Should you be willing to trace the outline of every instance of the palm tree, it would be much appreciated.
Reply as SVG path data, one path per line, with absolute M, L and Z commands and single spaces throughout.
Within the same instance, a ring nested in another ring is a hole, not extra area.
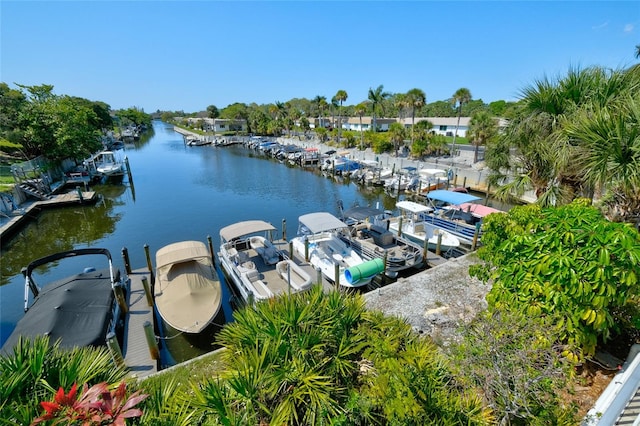
M 383 92 L 383 85 L 379 85 L 375 90 L 370 87 L 368 94 L 368 99 L 371 103 L 372 107 L 372 112 L 373 118 L 372 122 L 373 126 L 373 131 L 376 132 L 377 128 L 376 115 L 377 107 L 382 105 L 382 101 L 386 99 L 392 95 L 388 92 Z
M 416 109 L 422 108 L 426 102 L 426 95 L 421 89 L 415 88 L 410 90 L 409 90 L 405 96 L 406 98 L 406 103 L 411 110 L 412 121 L 411 142 L 412 146 L 414 139 L 414 133 L 413 129 L 415 122 L 415 113 Z
M 342 118 L 341 116 L 342 108 L 342 106 L 343 102 L 347 100 L 348 96 L 347 92 L 344 90 L 338 90 L 334 98 L 339 104 L 338 115 L 338 145 L 341 141 Z
M 362 150 L 364 145 L 363 143 L 364 131 L 362 125 L 362 118 L 365 113 L 366 113 L 367 109 L 368 106 L 366 101 L 360 103 L 356 106 L 354 110 L 355 114 L 359 116 L 360 126 L 360 131 L 361 135 L 360 140 L 360 149 Z
M 453 94 L 452 101 L 455 107 L 457 105 L 457 122 L 456 127 L 453 138 L 452 145 L 452 165 L 453 163 L 453 157 L 455 154 L 455 146 L 457 134 L 459 126 L 462 108 L 463 104 L 468 103 L 472 98 L 470 90 L 466 88 L 460 88 Z
M 389 127 L 389 132 L 388 132 L 390 140 L 394 146 L 395 156 L 398 157 L 398 151 L 400 144 L 404 142 L 405 134 L 405 130 L 404 126 L 400 123 L 392 123 Z
M 319 117 L 318 115 L 318 124 L 320 127 L 324 127 L 323 124 L 323 118 L 322 120 L 324 110 L 328 105 L 327 101 L 325 96 L 322 96 L 318 95 L 313 99 L 313 103 L 317 105 Z
M 471 117 L 469 129 L 467 134 L 475 148 L 474 153 L 474 163 L 478 161 L 478 154 L 479 146 L 484 145 L 498 134 L 497 124 L 494 118 L 486 111 L 478 111 Z

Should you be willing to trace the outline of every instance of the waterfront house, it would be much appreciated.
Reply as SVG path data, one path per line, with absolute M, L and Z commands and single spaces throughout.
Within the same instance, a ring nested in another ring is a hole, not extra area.
M 354 131 L 362 132 L 372 130 L 373 126 L 373 118 L 370 116 L 363 116 L 361 120 L 359 116 L 349 117 L 347 121 L 343 125 L 343 129 Z M 377 131 L 389 131 L 389 126 L 393 123 L 398 121 L 394 118 L 382 118 L 376 117 L 376 123 Z

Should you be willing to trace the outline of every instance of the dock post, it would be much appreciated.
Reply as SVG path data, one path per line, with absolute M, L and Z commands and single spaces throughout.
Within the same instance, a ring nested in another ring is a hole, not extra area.
M 400 237 L 402 236 L 402 232 L 403 218 L 401 215 L 398 219 L 398 227 L 397 236 Z
M 124 160 L 126 167 L 127 175 L 130 183 L 131 181 L 132 183 L 132 175 L 130 165 L 129 163 L 128 156 L 126 156 L 125 155 Z
M 286 219 L 283 218 L 282 221 L 282 238 L 285 242 L 287 240 L 286 235 Z
M 441 247 L 442 237 L 442 233 L 439 233 L 438 236 L 436 248 L 436 255 L 440 256 L 441 254 Z
M 322 271 L 320 267 L 315 267 L 316 271 L 317 281 L 318 285 L 322 285 L 323 280 L 322 275 Z
M 216 260 L 215 259 L 215 254 L 212 241 L 212 237 L 209 235 L 207 235 L 207 237 L 208 245 L 212 262 L 215 264 Z
M 129 311 L 125 296 L 124 289 L 122 286 L 118 285 L 113 288 L 113 289 L 119 306 L 123 313 L 125 314 Z
M 153 268 L 150 255 L 149 246 L 148 244 L 144 244 L 144 248 L 147 264 L 148 269 L 150 274 L 152 286 L 155 281 L 153 270 Z
M 383 271 L 381 275 L 381 286 L 385 286 L 386 282 L 387 262 L 388 256 L 388 252 L 389 251 L 385 250 L 383 260 Z
M 83 203 L 84 199 L 83 198 L 82 190 L 81 190 L 80 186 L 76 186 L 76 191 L 78 195 L 79 201 L 81 203 Z
M 485 201 L 485 206 L 489 205 L 488 204 L 489 197 L 490 191 L 490 183 L 487 184 L 487 185 Z
M 289 258 L 293 260 L 294 256 L 293 249 L 293 242 L 289 242 Z
M 424 261 L 428 266 L 428 237 L 427 239 L 425 234 L 425 237 L 423 245 L 423 257 Z
M 305 262 L 309 262 L 309 243 L 308 238 L 305 237 L 304 244 L 305 248 L 304 257 Z
M 130 275 L 132 273 L 131 269 L 129 256 L 127 247 L 123 247 L 121 251 L 124 264 L 126 273 Z
M 153 327 L 150 321 L 145 321 L 144 326 L 143 324 L 145 336 L 149 349 L 151 358 L 154 360 L 158 360 L 160 357 L 159 353 L 159 349 L 154 332 Z
M 124 366 L 124 358 L 119 344 L 115 333 L 112 331 L 107 334 L 106 339 L 107 347 L 114 363 L 120 367 Z
M 467 179 L 466 175 L 463 179 L 463 188 L 466 188 L 466 183 Z
M 339 288 L 340 282 L 340 266 L 336 263 L 334 266 L 334 275 L 336 288 Z
M 147 277 L 145 275 L 141 280 L 145 294 L 147 301 L 149 307 L 153 306 L 153 298 Z
M 473 237 L 471 249 L 472 251 L 476 249 L 477 244 L 480 230 L 481 226 L 481 224 L 479 221 L 477 224 L 476 222 L 475 231 Z

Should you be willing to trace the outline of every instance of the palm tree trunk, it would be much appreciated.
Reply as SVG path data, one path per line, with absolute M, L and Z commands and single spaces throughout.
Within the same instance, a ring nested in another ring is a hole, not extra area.
M 456 130 L 455 128 L 452 144 L 451 161 L 452 166 L 454 162 L 455 150 L 455 146 L 460 119 L 461 111 L 461 107 L 460 105 L 457 119 Z

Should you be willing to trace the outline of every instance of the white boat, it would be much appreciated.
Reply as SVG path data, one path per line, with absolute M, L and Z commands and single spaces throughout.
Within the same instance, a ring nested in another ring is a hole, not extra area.
M 402 191 L 416 187 L 419 181 L 419 177 L 417 176 L 415 167 L 404 167 L 401 172 L 385 180 L 384 183 L 385 190 L 390 191 Z
M 170 244 L 158 250 L 156 254 L 156 280 L 154 288 L 154 296 L 156 307 L 164 322 L 177 330 L 187 333 L 194 334 L 201 333 L 213 322 L 220 310 L 222 302 L 222 293 L 220 281 L 212 261 L 212 256 L 205 244 L 199 241 L 183 241 Z
M 427 192 L 440 189 L 445 189 L 449 180 L 449 176 L 447 171 L 442 169 L 427 168 L 417 171 L 420 177 L 419 186 L 419 191 L 423 192 Z
M 276 229 L 269 223 L 259 220 L 251 220 L 236 223 L 220 229 L 221 242 L 219 256 L 222 267 L 246 304 L 250 305 L 282 294 L 300 292 L 311 288 L 312 280 L 310 275 L 273 244 L 273 233 Z
M 342 213 L 345 223 L 349 224 L 350 231 L 349 235 L 341 234 L 341 238 L 360 254 L 364 259 L 369 260 L 376 258 L 386 259 L 385 274 L 392 278 L 396 278 L 399 272 L 411 268 L 420 268 L 423 264 L 423 248 L 387 229 L 388 221 L 388 215 L 382 210 L 370 207 L 354 207 Z
M 291 240 L 293 249 L 301 258 L 305 258 L 315 267 L 320 269 L 325 277 L 330 281 L 346 287 L 360 287 L 369 284 L 375 276 L 384 270 L 383 262 L 379 259 L 368 261 L 364 260 L 355 250 L 348 245 L 338 236 L 338 231 L 348 229 L 348 225 L 331 214 L 326 212 L 317 212 L 299 216 L 299 223 L 298 236 Z
M 494 213 L 500 213 L 502 211 L 477 203 L 483 199 L 471 194 L 448 190 L 436 190 L 428 193 L 426 196 L 431 209 L 428 214 L 423 215 L 423 219 L 427 222 L 446 230 L 457 237 L 465 244 L 472 244 L 474 239 L 479 240 L 481 236 L 481 230 L 480 228 L 482 220 L 486 215 Z
M 94 155 L 84 162 L 85 166 L 88 168 L 90 173 L 94 173 L 107 178 L 120 178 L 124 176 L 125 169 L 123 161 L 116 158 L 115 152 L 111 151 L 101 151 Z
M 395 204 L 401 215 L 389 219 L 389 229 L 398 235 L 403 236 L 420 245 L 424 246 L 426 239 L 429 250 L 436 250 L 438 243 L 440 244 L 440 251 L 445 252 L 460 246 L 460 241 L 455 235 L 424 220 L 423 215 L 433 211 L 433 208 L 417 203 L 410 201 L 400 201 Z

